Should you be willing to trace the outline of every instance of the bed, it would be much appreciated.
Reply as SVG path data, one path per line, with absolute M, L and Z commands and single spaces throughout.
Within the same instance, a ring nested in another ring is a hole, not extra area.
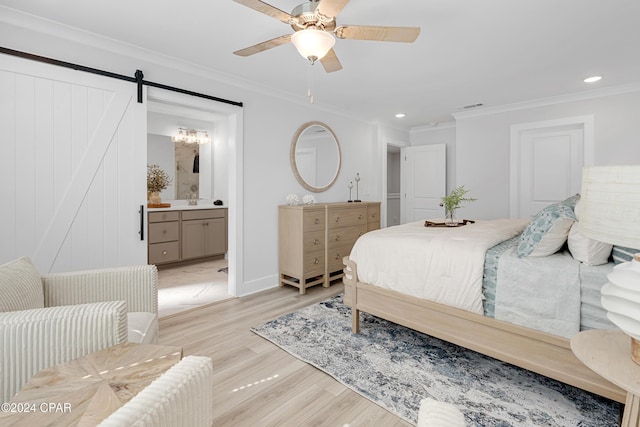
M 345 302 L 352 307 L 352 327 L 354 334 L 359 332 L 359 311 L 368 313 L 614 400 L 624 404 L 627 393 L 593 372 L 575 357 L 570 348 L 569 337 L 579 330 L 612 327 L 599 303 L 599 287 L 606 282 L 606 276 L 613 264 L 588 265 L 575 259 L 567 249 L 552 249 L 552 255 L 520 256 L 520 252 L 528 250 L 526 242 L 533 221 L 513 220 L 479 221 L 462 227 L 448 228 L 424 227 L 424 221 L 369 232 L 358 239 L 350 255 L 344 258 Z M 536 317 L 535 312 L 527 314 L 526 303 L 537 296 L 544 309 L 561 313 L 551 324 L 531 325 L 531 319 Z M 566 247 L 568 230 L 576 220 L 574 216 L 563 223 L 560 239 L 552 244 Z M 535 277 L 541 263 L 546 265 L 542 277 Z M 549 237 L 559 231 L 552 226 L 547 232 Z M 560 295 L 554 301 L 546 296 L 551 292 Z M 546 288 L 538 289 L 533 285 L 544 281 Z M 519 287 L 506 285 L 510 280 L 517 282 Z M 421 252 L 421 246 L 429 246 L 428 253 Z M 426 283 L 438 285 L 432 290 Z M 420 239 L 426 235 L 427 244 Z M 516 304 L 511 310 L 508 304 Z

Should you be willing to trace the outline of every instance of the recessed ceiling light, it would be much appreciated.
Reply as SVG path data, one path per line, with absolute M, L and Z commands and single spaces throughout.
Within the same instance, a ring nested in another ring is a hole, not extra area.
M 405 117 L 405 113 L 398 113 L 394 115 L 396 116 L 394 117 L 399 118 L 403 118 Z
M 591 83 L 596 82 L 602 79 L 602 77 L 600 76 L 593 76 L 591 77 L 585 78 L 584 81 L 586 83 Z

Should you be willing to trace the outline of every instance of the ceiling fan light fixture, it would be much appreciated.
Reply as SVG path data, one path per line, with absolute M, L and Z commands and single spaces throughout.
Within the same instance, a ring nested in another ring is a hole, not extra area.
M 314 29 L 306 29 L 298 31 L 291 35 L 291 41 L 294 45 L 302 57 L 309 60 L 312 64 L 316 61 L 323 58 L 333 47 L 335 43 L 335 38 L 329 33 L 322 30 Z

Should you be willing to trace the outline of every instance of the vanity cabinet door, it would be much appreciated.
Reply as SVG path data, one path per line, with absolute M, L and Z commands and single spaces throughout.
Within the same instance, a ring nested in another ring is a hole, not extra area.
M 182 259 L 187 259 L 203 257 L 212 255 L 225 254 L 227 243 L 226 232 L 226 220 L 223 218 L 211 218 L 207 219 L 182 221 Z

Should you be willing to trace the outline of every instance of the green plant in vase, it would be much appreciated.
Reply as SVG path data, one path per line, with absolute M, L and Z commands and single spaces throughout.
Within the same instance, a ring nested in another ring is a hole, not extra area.
M 462 203 L 472 202 L 478 200 L 474 198 L 466 197 L 469 192 L 463 185 L 453 189 L 449 195 L 441 198 L 440 206 L 444 207 L 446 212 L 445 223 L 452 226 L 456 225 L 457 221 L 455 217 L 456 210 L 462 207 Z
M 169 175 L 156 164 L 147 164 L 147 182 L 148 200 L 151 205 L 158 205 L 161 203 L 160 192 L 168 187 L 171 182 Z

